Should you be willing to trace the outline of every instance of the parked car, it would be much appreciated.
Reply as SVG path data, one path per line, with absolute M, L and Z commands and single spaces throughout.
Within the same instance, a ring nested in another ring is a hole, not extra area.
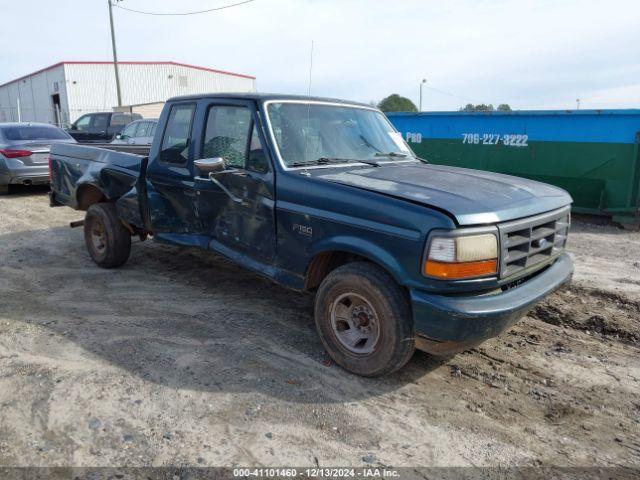
M 49 170 L 48 163 L 50 146 L 55 143 L 75 143 L 75 140 L 62 129 L 52 125 L 37 123 L 1 123 L 0 128 L 0 194 L 7 194 L 10 184 L 44 184 L 49 182 Z
M 121 133 L 125 126 L 135 120 L 142 119 L 142 115 L 133 113 L 106 112 L 84 114 L 76 120 L 67 130 L 69 134 L 79 142 L 84 143 L 107 143 L 114 139 L 117 134 Z
M 145 119 L 132 122 L 125 127 L 121 133 L 117 134 L 111 144 L 117 144 L 142 145 L 151 145 L 158 123 L 158 119 Z
M 87 212 L 83 224 L 86 247 L 95 263 L 104 268 L 119 267 L 129 258 L 132 236 L 211 250 L 288 288 L 315 293 L 315 321 L 321 340 L 335 362 L 354 373 L 367 376 L 383 375 L 401 368 L 418 348 L 439 355 L 464 350 L 500 333 L 573 276 L 573 264 L 564 247 L 569 229 L 571 197 L 562 189 L 538 182 L 494 173 L 433 165 L 416 157 L 382 112 L 367 105 L 330 99 L 258 94 L 216 94 L 172 98 L 165 106 L 148 156 L 84 146 L 54 145 L 52 152 L 52 205 L 65 205 Z

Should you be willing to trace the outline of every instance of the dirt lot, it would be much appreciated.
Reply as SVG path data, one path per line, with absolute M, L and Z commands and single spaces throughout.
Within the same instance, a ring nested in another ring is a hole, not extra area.
M 0 199 L 0 466 L 249 465 L 343 466 L 382 465 L 402 466 L 537 465 L 576 466 L 640 466 L 640 234 L 576 219 L 569 247 L 577 267 L 574 285 L 557 293 L 507 333 L 470 352 L 439 361 L 419 352 L 401 373 L 379 380 L 360 379 L 329 363 L 314 329 L 311 297 L 289 292 L 210 254 L 147 242 L 135 244 L 129 263 L 113 272 L 96 268 L 85 251 L 81 229 L 68 229 L 68 222 L 83 216 L 66 208 L 49 209 L 45 190 L 23 190 Z

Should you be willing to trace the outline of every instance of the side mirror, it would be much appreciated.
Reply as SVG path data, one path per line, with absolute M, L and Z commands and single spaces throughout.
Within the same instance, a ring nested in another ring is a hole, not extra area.
M 210 174 L 220 173 L 226 169 L 226 167 L 224 159 L 220 157 L 215 157 L 213 158 L 201 159 L 194 161 L 194 164 L 202 176 L 206 176 Z
M 77 130 L 77 128 L 76 124 L 71 124 L 69 127 L 69 129 L 73 131 Z

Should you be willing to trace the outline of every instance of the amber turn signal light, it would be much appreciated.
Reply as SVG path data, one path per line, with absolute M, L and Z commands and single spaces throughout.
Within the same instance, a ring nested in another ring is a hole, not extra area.
M 495 275 L 497 272 L 497 259 L 479 261 L 455 263 L 449 263 L 427 260 L 424 266 L 424 273 L 429 276 L 445 279 L 459 279 Z

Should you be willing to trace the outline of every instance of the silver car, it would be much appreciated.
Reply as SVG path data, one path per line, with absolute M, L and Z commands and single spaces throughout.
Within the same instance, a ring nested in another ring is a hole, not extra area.
M 158 123 L 158 119 L 143 119 L 131 122 L 125 127 L 121 133 L 117 134 L 111 144 L 117 144 L 142 145 L 151 145 L 156 129 Z
M 0 127 L 0 194 L 8 193 L 9 185 L 14 184 L 30 185 L 35 184 L 45 184 L 49 182 L 49 168 L 48 163 L 50 147 L 52 143 L 77 143 L 74 139 L 63 130 L 53 125 L 36 123 L 2 123 Z

